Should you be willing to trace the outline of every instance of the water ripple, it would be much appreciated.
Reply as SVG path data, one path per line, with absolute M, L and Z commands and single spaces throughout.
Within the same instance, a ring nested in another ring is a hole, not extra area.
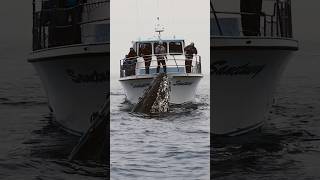
M 139 114 L 134 114 L 130 113 L 132 105 L 125 101 L 125 95 L 111 95 L 111 102 L 114 102 L 111 111 L 111 175 L 112 179 L 180 179 L 209 179 L 209 158 L 210 153 L 209 140 L 210 133 L 209 120 L 209 103 L 205 92 L 201 92 L 197 99 L 196 103 L 188 103 L 181 105 L 171 105 L 169 113 L 159 116 L 146 116 Z

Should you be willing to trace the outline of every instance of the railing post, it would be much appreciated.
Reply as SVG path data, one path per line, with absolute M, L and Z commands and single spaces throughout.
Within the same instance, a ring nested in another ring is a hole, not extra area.
M 220 25 L 220 23 L 217 16 L 213 6 L 212 2 L 210 2 L 210 5 L 213 12 L 213 14 L 215 18 L 216 23 L 219 31 L 219 33 L 222 37 L 223 33 Z
M 202 71 L 201 60 L 201 56 L 199 56 L 199 71 L 198 71 L 201 75 Z
M 266 28 L 267 25 L 267 21 L 265 13 L 264 15 L 264 36 L 266 36 L 267 26 Z
M 178 71 L 179 73 L 179 68 L 174 55 L 172 55 L 176 65 Z
M 120 60 L 120 67 L 119 65 L 120 73 L 120 78 L 122 78 L 123 77 L 121 65 L 122 64 L 122 60 Z
M 33 0 L 32 3 L 33 15 L 32 13 L 33 18 L 32 31 L 33 40 L 32 44 L 33 50 L 39 49 L 38 48 L 38 41 L 37 43 L 38 39 L 38 33 L 36 35 L 35 24 L 36 26 L 35 20 L 36 22 L 36 17 L 35 13 L 36 11 L 36 7 L 35 0 Z M 35 38 L 36 36 L 37 38 Z
M 275 16 L 271 16 L 271 37 L 273 37 L 273 33 L 274 29 L 273 25 L 274 21 L 273 23 L 273 17 Z
M 279 18 L 280 14 L 279 9 L 280 11 L 279 6 L 279 0 L 277 0 L 276 5 L 276 20 L 277 18 L 276 24 L 276 28 L 277 32 L 276 30 L 277 36 L 279 36 L 279 23 L 282 23 L 280 21 L 280 16 Z

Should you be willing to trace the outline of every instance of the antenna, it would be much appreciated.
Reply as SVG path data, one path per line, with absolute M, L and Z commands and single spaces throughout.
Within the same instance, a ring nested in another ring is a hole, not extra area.
M 155 32 L 159 33 L 158 34 L 159 41 L 161 38 L 161 32 L 165 31 L 164 30 L 164 27 L 160 24 L 160 20 L 158 16 L 157 19 L 157 23 L 155 28 Z

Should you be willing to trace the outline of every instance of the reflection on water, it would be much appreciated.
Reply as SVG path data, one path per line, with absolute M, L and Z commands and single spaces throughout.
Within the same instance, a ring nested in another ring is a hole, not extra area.
M 184 179 L 188 180 L 201 179 L 209 179 L 209 157 L 210 153 L 209 134 L 210 130 L 209 123 L 209 86 L 205 87 L 199 91 L 196 103 L 171 106 L 169 113 L 156 117 L 146 117 L 130 113 L 132 107 L 129 103 L 124 101 L 125 97 L 122 88 L 116 83 L 112 86 L 111 101 L 111 175 L 113 180 L 134 179 L 146 179 L 150 180 L 155 179 Z
M 79 137 L 71 135 L 67 133 L 51 122 L 51 116 L 47 116 L 34 125 L 35 130 L 29 129 L 30 133 L 20 134 L 19 129 L 12 130 L 8 137 L 8 141 L 11 139 L 10 145 L 15 146 L 7 152 L 1 160 L 0 167 L 1 170 L 0 177 L 5 178 L 11 177 L 15 179 L 23 178 L 24 179 L 32 179 L 36 178 L 43 179 L 71 178 L 73 177 L 89 179 L 104 179 L 107 175 L 107 165 L 95 163 L 96 162 L 69 162 L 67 159 L 69 154 L 74 146 L 78 141 Z M 20 124 L 21 128 L 25 128 L 23 124 Z

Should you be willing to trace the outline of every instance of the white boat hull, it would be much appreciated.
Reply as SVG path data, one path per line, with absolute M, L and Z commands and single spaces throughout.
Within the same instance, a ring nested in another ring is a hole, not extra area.
M 197 86 L 200 81 L 202 77 L 202 75 L 172 75 L 168 75 L 170 82 L 170 86 L 171 90 L 170 95 L 170 101 L 168 102 L 175 104 L 180 104 L 193 101 L 196 93 Z M 154 77 L 150 76 L 143 76 L 139 78 L 125 78 L 120 80 L 120 82 L 124 88 L 127 100 L 134 104 L 138 102 L 140 96 L 141 98 L 142 96 L 144 91 L 150 84 Z
M 273 96 L 277 83 L 280 79 L 283 72 L 293 52 L 292 49 L 285 49 L 286 47 L 279 48 L 250 46 L 241 48 L 228 45 L 223 47 L 216 44 L 215 48 L 211 47 L 211 87 L 212 95 L 211 104 L 212 108 L 211 117 L 211 129 L 213 134 L 233 136 L 242 134 L 255 129 L 263 125 L 267 118 L 270 107 L 272 104 Z
M 49 104 L 52 110 L 56 120 L 65 129 L 75 134 L 80 134 L 86 131 L 90 124 L 90 118 L 93 112 L 97 112 L 103 104 L 106 98 L 106 94 L 109 90 L 109 53 L 105 52 L 105 48 L 102 52 L 94 52 L 79 54 L 79 51 L 75 54 L 68 56 L 63 55 L 64 52 L 73 51 L 69 48 L 65 48 L 63 52 L 57 52 L 52 54 L 59 54 L 62 56 L 49 56 L 50 50 L 43 52 L 36 53 L 32 56 L 37 58 L 29 60 L 34 66 L 44 86 L 48 98 Z M 42 53 L 46 53 L 43 58 L 38 55 Z M 90 49 L 92 47 L 86 47 Z

